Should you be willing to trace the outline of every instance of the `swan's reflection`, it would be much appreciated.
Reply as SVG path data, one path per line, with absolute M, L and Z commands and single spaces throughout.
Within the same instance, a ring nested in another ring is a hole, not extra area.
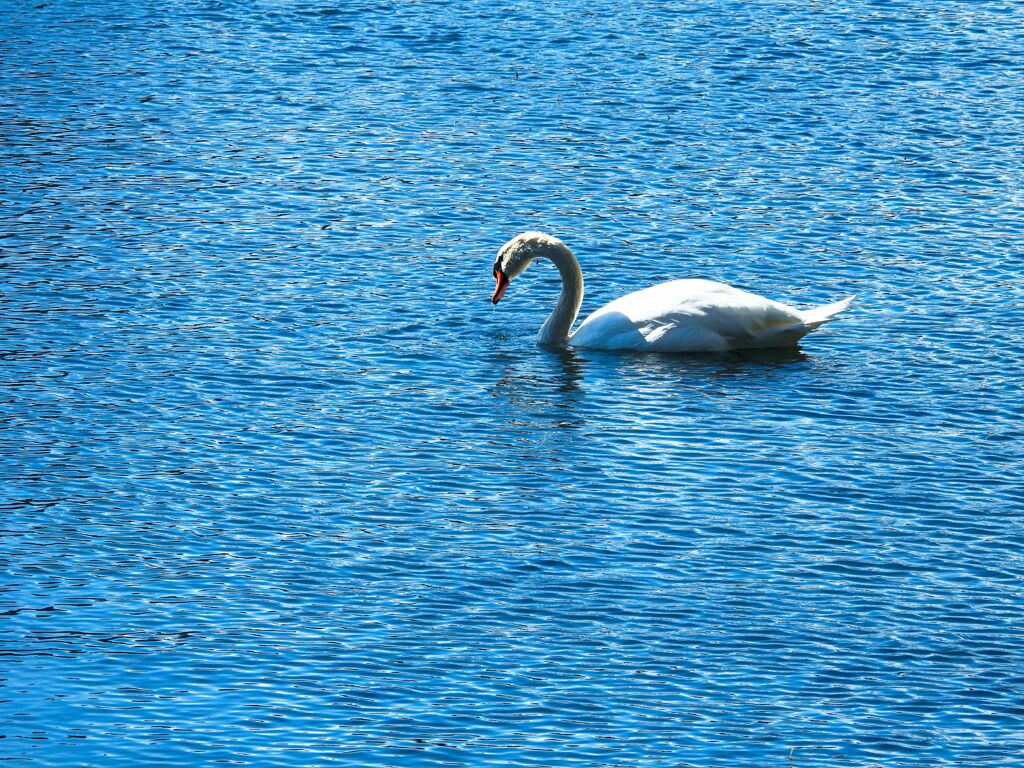
M 543 422 L 560 429 L 576 429 L 584 423 L 579 408 L 584 396 L 583 383 L 586 363 L 576 351 L 566 347 L 538 349 L 534 346 L 526 355 L 513 357 L 505 362 L 502 374 L 491 390 L 494 396 L 504 401 L 504 410 L 513 424 L 522 424 L 526 419 L 535 424 Z
M 548 350 L 555 361 L 557 366 L 557 376 L 559 383 L 558 387 L 560 392 L 571 392 L 579 390 L 583 379 L 585 362 L 575 350 L 569 347 L 557 347 Z
M 634 353 L 543 346 L 524 349 L 521 355 L 507 354 L 502 374 L 492 389 L 492 395 L 505 401 L 503 409 L 511 421 L 521 424 L 526 420 L 535 425 L 545 422 L 560 428 L 577 428 L 586 422 L 584 404 L 589 397 L 598 404 L 618 400 L 618 407 L 626 407 L 630 398 L 673 399 L 688 391 L 697 396 L 730 394 L 722 388 L 732 382 L 762 379 L 797 368 L 813 364 L 813 358 L 798 347 L 748 350 L 711 354 Z
M 721 357 L 736 363 L 740 363 L 747 368 L 751 364 L 769 367 L 787 366 L 796 363 L 806 363 L 811 361 L 812 357 L 806 353 L 798 346 L 759 349 L 735 350 Z
M 564 471 L 573 477 L 608 478 L 609 466 L 646 466 L 667 450 L 677 450 L 679 441 L 694 441 L 719 429 L 722 416 L 737 412 L 729 399 L 758 398 L 759 403 L 790 387 L 784 377 L 806 375 L 806 366 L 814 364 L 809 356 L 797 349 L 698 355 L 606 352 L 565 348 L 539 348 L 526 344 L 501 353 L 497 381 L 489 388 L 494 400 L 490 449 L 501 458 L 501 467 L 517 469 L 526 484 Z
M 691 387 L 699 390 L 710 379 L 733 377 L 763 378 L 793 367 L 813 364 L 813 357 L 796 346 L 783 348 L 740 350 L 718 353 L 665 353 L 577 350 L 573 352 L 576 368 L 590 381 L 605 374 L 624 377 L 632 387 L 646 381 Z

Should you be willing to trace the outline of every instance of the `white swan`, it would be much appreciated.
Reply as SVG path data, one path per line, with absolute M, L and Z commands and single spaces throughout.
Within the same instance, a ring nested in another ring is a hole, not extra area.
M 705 352 L 737 349 L 793 346 L 802 337 L 849 307 L 853 296 L 831 304 L 802 311 L 724 284 L 700 279 L 688 279 L 665 282 L 621 297 L 590 314 L 571 335 L 570 331 L 583 299 L 583 275 L 577 259 L 558 238 L 539 232 L 524 232 L 500 247 L 493 269 L 497 282 L 491 302 L 497 304 L 513 279 L 522 273 L 535 258 L 547 258 L 554 262 L 562 277 L 562 292 L 556 307 L 540 329 L 537 341 L 542 344 L 568 344 L 579 347 L 601 349 L 676 352 Z

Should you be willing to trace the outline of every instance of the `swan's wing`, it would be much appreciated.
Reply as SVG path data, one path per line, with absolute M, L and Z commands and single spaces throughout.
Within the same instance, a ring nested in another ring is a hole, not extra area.
M 573 335 L 571 341 L 574 345 L 593 348 L 674 351 L 717 351 L 753 346 L 774 346 L 793 343 L 808 331 L 797 311 L 777 302 L 719 283 L 703 280 L 678 280 L 659 284 L 617 299 L 590 315 Z

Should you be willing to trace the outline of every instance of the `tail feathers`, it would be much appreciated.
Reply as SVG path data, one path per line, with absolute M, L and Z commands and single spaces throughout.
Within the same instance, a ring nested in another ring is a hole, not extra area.
M 855 296 L 851 296 L 847 298 L 830 304 L 802 311 L 801 314 L 805 327 L 812 330 L 831 320 L 840 313 L 848 309 Z

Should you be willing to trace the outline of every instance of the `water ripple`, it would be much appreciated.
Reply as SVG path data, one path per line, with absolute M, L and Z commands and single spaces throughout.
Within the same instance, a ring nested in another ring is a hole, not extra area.
M 14 1 L 2 11 L 0 189 L 0 459 L 4 481 L 0 496 L 0 758 L 39 765 L 235 764 L 239 765 L 1008 766 L 1024 754 L 1022 682 L 1021 349 L 1021 9 L 1012 3 L 667 3 L 247 5 L 85 6 Z M 680 276 L 716 278 L 803 306 L 858 293 L 857 308 L 797 350 L 708 356 L 651 356 L 539 350 L 534 335 L 558 289 L 555 271 L 538 264 L 497 310 L 489 305 L 489 267 L 497 245 L 528 227 L 559 233 L 581 257 L 588 277 L 585 311 L 639 286 Z

